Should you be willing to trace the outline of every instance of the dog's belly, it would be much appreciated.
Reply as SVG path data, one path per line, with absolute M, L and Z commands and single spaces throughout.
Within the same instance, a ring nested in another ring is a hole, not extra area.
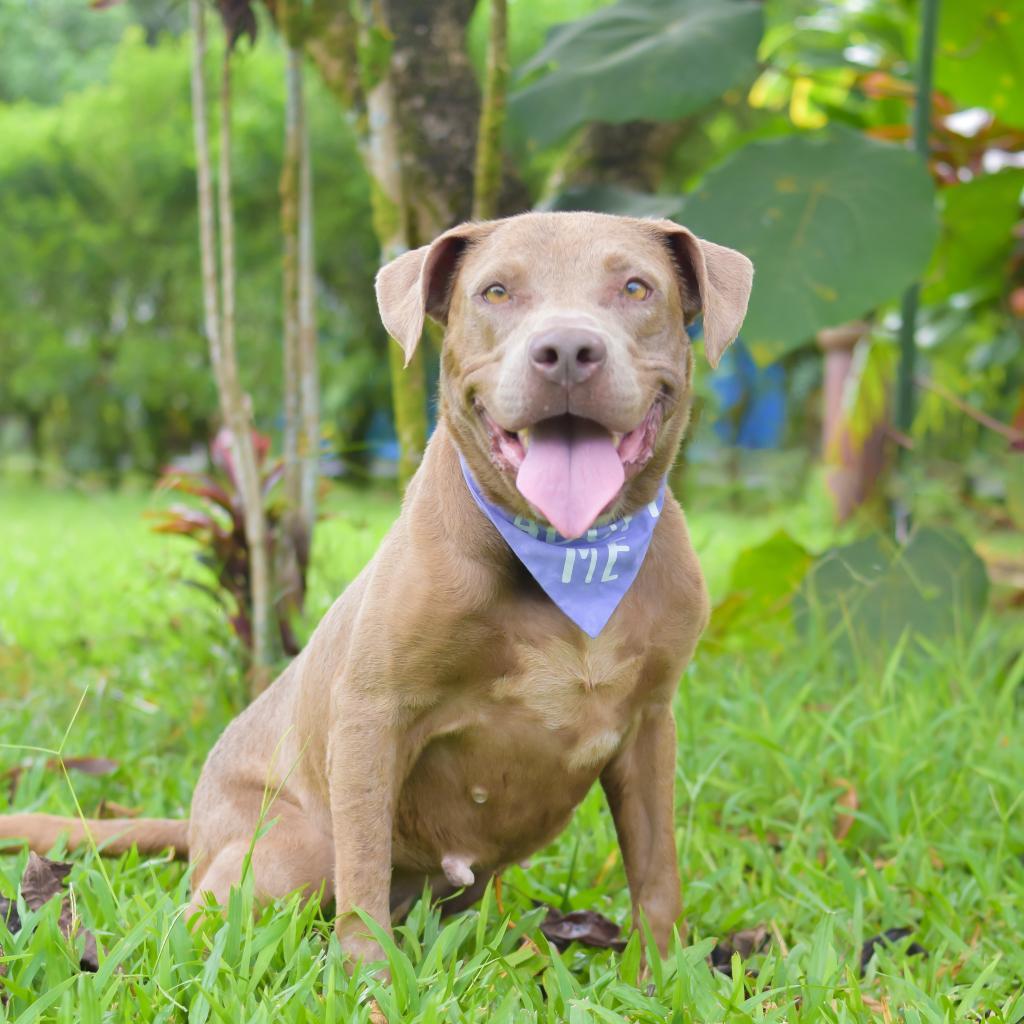
M 443 856 L 460 857 L 477 869 L 494 869 L 523 859 L 553 839 L 565 827 L 573 811 L 626 738 L 638 709 L 630 698 L 640 675 L 641 658 L 598 658 L 594 651 L 604 646 L 593 642 L 586 654 L 559 640 L 517 651 L 517 670 L 454 698 L 425 719 L 417 747 L 421 749 L 400 795 L 395 821 L 393 859 L 396 867 L 436 872 Z
M 506 717 L 505 722 L 483 723 L 431 741 L 416 762 L 401 793 L 395 821 L 393 859 L 398 868 L 437 873 L 444 856 L 458 856 L 477 869 L 492 869 L 523 859 L 559 834 L 599 773 L 601 764 L 570 770 L 565 759 L 566 737 L 541 736 Z

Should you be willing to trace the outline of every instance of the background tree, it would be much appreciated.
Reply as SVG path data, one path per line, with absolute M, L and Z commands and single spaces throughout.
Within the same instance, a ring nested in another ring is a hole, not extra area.
M 208 141 L 205 78 L 206 36 L 202 0 L 190 0 L 190 17 L 194 41 L 194 60 L 192 78 L 193 115 L 195 131 L 200 246 L 206 333 L 219 394 L 222 417 L 229 431 L 234 467 L 243 508 L 251 580 L 253 681 L 257 693 L 270 681 L 270 668 L 275 656 L 272 635 L 272 579 L 269 545 L 261 482 L 254 445 L 251 400 L 241 390 L 235 336 L 235 255 L 231 157 L 231 55 L 240 33 L 226 20 L 229 36 L 223 52 L 221 70 L 218 199 L 220 254 L 219 292 L 214 230 L 212 176 Z
M 287 509 L 285 525 L 286 543 L 280 552 L 278 578 L 280 598 L 299 611 L 302 607 L 315 519 L 320 430 L 319 419 L 319 380 L 315 310 L 314 223 L 308 123 L 306 117 L 302 42 L 291 7 L 282 3 L 278 13 L 281 29 L 287 42 L 285 152 L 280 184 L 284 245 L 283 268 L 283 388 L 283 452 Z

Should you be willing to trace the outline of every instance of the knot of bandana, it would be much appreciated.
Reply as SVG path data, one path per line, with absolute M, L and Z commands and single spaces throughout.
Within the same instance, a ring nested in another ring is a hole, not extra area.
M 576 540 L 567 540 L 551 528 L 519 515 L 513 515 L 484 498 L 464 459 L 459 455 L 463 476 L 474 500 L 532 576 L 562 612 L 591 637 L 598 636 L 634 581 L 642 565 L 663 507 L 666 481 L 662 479 L 656 498 L 633 515 L 596 524 Z

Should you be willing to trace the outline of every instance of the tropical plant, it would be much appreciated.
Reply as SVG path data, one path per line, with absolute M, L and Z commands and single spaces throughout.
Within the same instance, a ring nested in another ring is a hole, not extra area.
M 149 514 L 154 532 L 189 537 L 197 546 L 196 561 L 204 568 L 203 579 L 187 579 L 187 583 L 212 597 L 247 650 L 251 648 L 253 633 L 251 586 L 252 557 L 245 525 L 245 505 L 230 431 L 223 427 L 209 445 L 211 472 L 197 472 L 168 467 L 158 480 L 158 490 L 188 497 L 190 502 L 177 502 Z M 259 469 L 260 497 L 267 526 L 267 560 L 273 563 L 284 539 L 286 503 L 280 485 L 284 474 L 283 460 L 269 461 L 270 437 L 253 431 L 252 444 Z M 299 646 L 291 624 L 292 605 L 278 596 L 274 610 L 282 650 L 289 655 L 298 654 Z M 304 576 L 294 584 L 304 590 Z

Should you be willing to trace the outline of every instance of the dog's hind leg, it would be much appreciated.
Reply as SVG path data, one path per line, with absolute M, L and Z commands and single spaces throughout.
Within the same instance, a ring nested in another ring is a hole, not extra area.
M 188 915 L 206 906 L 210 897 L 220 906 L 226 906 L 231 889 L 240 885 L 246 872 L 252 872 L 255 899 L 261 905 L 303 889 L 310 897 L 321 895 L 324 902 L 333 899 L 334 857 L 330 839 L 304 820 L 299 808 L 274 806 L 265 831 L 253 844 L 251 837 L 239 837 L 231 840 L 209 855 L 199 854 L 192 880 L 193 894 Z

